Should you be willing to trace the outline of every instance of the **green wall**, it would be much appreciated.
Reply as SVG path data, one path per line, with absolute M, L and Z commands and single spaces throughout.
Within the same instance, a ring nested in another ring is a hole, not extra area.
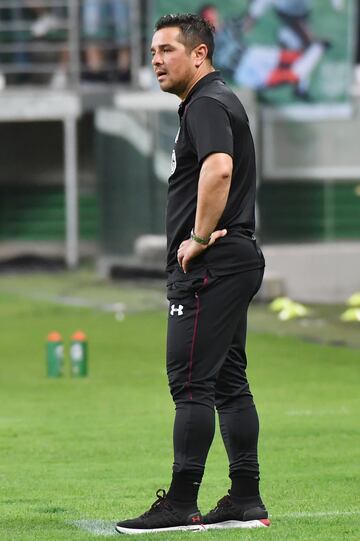
M 61 240 L 65 239 L 65 195 L 62 187 L 39 186 L 2 186 L 0 188 L 0 240 L 42 241 Z M 97 201 L 95 195 L 89 194 L 80 194 L 79 199 L 80 238 L 86 240 L 92 240 L 97 237 L 98 217 Z
M 259 190 L 258 198 L 261 220 L 261 236 L 263 241 L 273 242 L 296 241 L 316 241 L 347 240 L 360 239 L 360 178 L 358 182 L 307 182 L 301 181 L 267 182 L 262 184 Z

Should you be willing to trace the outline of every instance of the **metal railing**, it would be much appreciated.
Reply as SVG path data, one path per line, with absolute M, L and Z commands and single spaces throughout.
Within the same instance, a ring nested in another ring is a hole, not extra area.
M 75 88 L 85 81 L 106 83 L 133 82 L 141 61 L 140 0 L 112 0 L 109 4 L 114 5 L 118 2 L 117 7 L 121 4 L 126 20 L 119 20 L 119 14 L 114 17 L 111 11 L 107 12 L 104 8 L 107 3 L 102 0 L 42 0 L 1 0 L 0 5 L 0 87 L 16 85 L 47 85 L 56 88 Z M 98 12 L 93 13 L 95 23 L 99 23 L 98 31 L 94 28 L 93 35 L 89 35 L 88 29 L 84 28 L 85 10 L 95 9 L 98 3 Z M 124 31 L 124 35 L 119 39 L 116 26 L 120 23 Z

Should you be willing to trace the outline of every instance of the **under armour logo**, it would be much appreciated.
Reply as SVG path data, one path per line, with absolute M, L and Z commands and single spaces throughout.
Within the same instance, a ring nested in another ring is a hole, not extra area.
M 176 312 L 178 316 L 184 315 L 183 314 L 183 305 L 180 304 L 177 309 L 174 304 L 171 305 L 170 315 L 173 316 Z
M 193 523 L 197 522 L 201 522 L 201 520 L 200 516 L 194 516 L 196 517 L 192 517 L 192 521 Z

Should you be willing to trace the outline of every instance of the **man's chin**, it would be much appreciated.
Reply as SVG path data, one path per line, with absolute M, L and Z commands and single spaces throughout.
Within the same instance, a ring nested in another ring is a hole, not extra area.
M 177 94 L 176 88 L 172 85 L 165 81 L 163 82 L 159 82 L 160 89 L 164 92 L 175 94 Z

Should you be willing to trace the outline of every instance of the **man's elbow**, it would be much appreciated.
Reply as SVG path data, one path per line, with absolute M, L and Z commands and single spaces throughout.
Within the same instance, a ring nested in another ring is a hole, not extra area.
M 232 167 L 232 162 L 224 161 L 221 163 L 217 164 L 217 165 L 214 169 L 214 173 L 218 179 L 219 178 L 222 181 L 226 182 L 226 181 L 230 182 L 231 181 L 233 168 Z
M 233 163 L 231 155 L 225 154 L 214 154 L 208 157 L 204 164 L 207 169 L 217 178 L 223 181 L 230 181 L 232 176 L 233 167 Z
M 232 172 L 232 168 L 222 168 L 218 173 L 218 175 L 221 179 L 225 181 L 229 181 L 231 180 Z

